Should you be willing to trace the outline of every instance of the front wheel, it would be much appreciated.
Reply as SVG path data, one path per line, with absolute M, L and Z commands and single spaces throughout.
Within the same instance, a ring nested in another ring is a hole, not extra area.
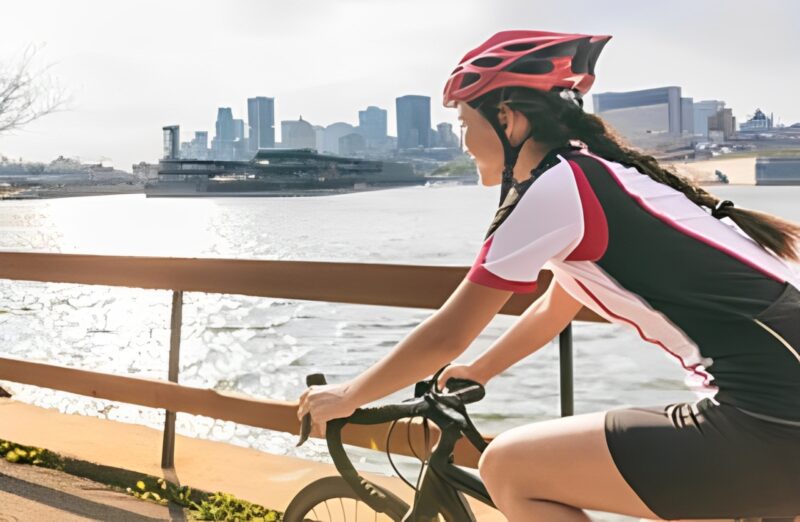
M 296 495 L 287 508 L 283 517 L 283 522 L 347 522 L 359 520 L 370 521 L 400 522 L 409 509 L 408 505 L 398 497 L 385 489 L 376 485 L 375 487 L 386 495 L 386 513 L 379 513 L 363 502 L 342 476 L 332 476 L 320 479 L 309 484 Z

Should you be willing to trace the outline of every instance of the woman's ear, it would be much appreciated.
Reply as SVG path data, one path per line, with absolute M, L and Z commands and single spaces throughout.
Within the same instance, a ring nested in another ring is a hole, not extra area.
M 510 140 L 512 133 L 513 135 L 514 119 L 514 111 L 505 103 L 501 103 L 499 107 L 498 120 L 501 126 L 504 130 L 507 138 Z

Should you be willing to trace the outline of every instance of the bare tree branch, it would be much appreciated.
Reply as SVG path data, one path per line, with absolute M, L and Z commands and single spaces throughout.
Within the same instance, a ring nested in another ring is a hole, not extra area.
M 52 63 L 39 70 L 35 70 L 33 66 L 33 60 L 38 50 L 33 44 L 29 44 L 25 49 L 19 63 L 13 66 L 0 66 L 0 134 L 19 129 L 35 120 L 47 115 L 67 108 L 71 97 L 53 80 L 44 74 L 52 67 Z

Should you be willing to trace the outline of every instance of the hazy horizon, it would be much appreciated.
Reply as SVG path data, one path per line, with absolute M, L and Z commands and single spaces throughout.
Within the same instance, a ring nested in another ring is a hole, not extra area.
M 356 125 L 359 111 L 372 104 L 388 110 L 389 134 L 395 135 L 395 98 L 409 93 L 431 96 L 432 126 L 441 121 L 456 123 L 455 111 L 441 106 L 441 91 L 448 75 L 465 52 L 501 29 L 532 29 L 614 35 L 599 59 L 593 93 L 679 85 L 684 96 L 697 100 L 722 99 L 741 122 L 759 108 L 787 125 L 800 121 L 800 109 L 792 92 L 800 77 L 793 50 L 800 47 L 800 33 L 794 25 L 800 17 L 800 2 L 774 0 L 750 7 L 714 1 L 659 4 L 625 1 L 598 3 L 574 0 L 568 10 L 553 2 L 490 1 L 391 2 L 359 0 L 315 1 L 285 3 L 239 0 L 235 2 L 187 1 L 160 2 L 31 0 L 6 3 L 7 24 L 0 36 L 0 64 L 13 67 L 29 42 L 40 46 L 36 62 L 38 69 L 52 63 L 49 73 L 74 98 L 70 109 L 40 119 L 13 134 L 0 135 L 0 155 L 32 161 L 49 161 L 60 155 L 88 161 L 103 160 L 127 171 L 138 161 L 156 162 L 161 153 L 161 126 L 179 124 L 183 142 L 199 130 L 207 130 L 212 138 L 217 107 L 232 107 L 235 118 L 246 119 L 246 98 L 258 96 L 275 97 L 276 134 L 280 136 L 280 121 L 302 117 L 313 124 L 326 126 L 340 120 Z

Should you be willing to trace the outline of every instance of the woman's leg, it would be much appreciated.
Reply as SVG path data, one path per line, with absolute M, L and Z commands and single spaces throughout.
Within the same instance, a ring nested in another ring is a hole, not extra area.
M 591 520 L 582 509 L 602 511 L 657 520 L 661 520 L 635 493 L 617 469 L 607 446 L 604 427 L 605 413 L 601 411 L 539 422 L 511 429 L 498 435 L 488 446 L 481 457 L 479 465 L 480 474 L 497 506 L 511 522 L 585 522 Z

